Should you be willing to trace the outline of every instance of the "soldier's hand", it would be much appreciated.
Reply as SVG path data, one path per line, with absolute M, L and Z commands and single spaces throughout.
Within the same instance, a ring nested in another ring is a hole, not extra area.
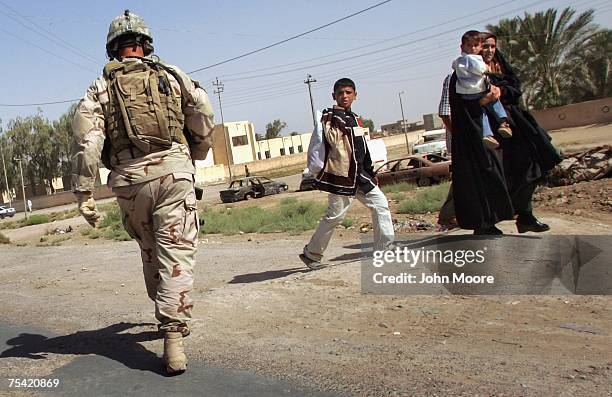
M 99 221 L 100 216 L 97 210 L 96 204 L 93 198 L 92 192 L 78 192 L 76 193 L 78 204 L 78 208 L 79 212 L 92 227 L 96 227 L 96 223 Z

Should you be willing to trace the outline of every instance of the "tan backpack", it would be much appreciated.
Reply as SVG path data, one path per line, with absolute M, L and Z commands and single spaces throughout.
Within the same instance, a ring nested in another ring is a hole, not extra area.
M 184 116 L 182 111 L 181 98 L 175 95 L 168 79 L 168 72 L 164 65 L 143 58 L 142 62 L 132 61 L 125 62 L 113 61 L 109 62 L 104 68 L 104 77 L 107 81 L 109 101 L 105 112 L 106 120 L 107 138 L 102 158 L 105 165 L 110 168 L 110 158 L 122 150 L 129 149 L 133 152 L 135 147 L 141 156 L 157 151 L 170 148 L 173 142 L 187 143 L 183 132 L 184 122 Z

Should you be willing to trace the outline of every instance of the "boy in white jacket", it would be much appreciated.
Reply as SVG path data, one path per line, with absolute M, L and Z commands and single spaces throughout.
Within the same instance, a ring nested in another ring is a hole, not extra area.
M 489 92 L 490 85 L 486 74 L 488 69 L 486 64 L 480 54 L 482 49 L 483 42 L 483 38 L 481 33 L 477 31 L 468 31 L 462 36 L 461 43 L 462 55 L 453 61 L 452 68 L 455 70 L 457 78 L 456 87 L 456 93 L 462 98 L 468 100 L 478 100 Z M 507 121 L 507 115 L 500 101 L 497 100 L 485 106 L 496 118 L 497 123 L 499 124 L 498 133 L 504 138 L 508 138 L 512 136 L 512 132 Z M 483 141 L 485 145 L 491 148 L 496 148 L 500 145 L 494 137 L 489 122 L 486 111 L 483 110 L 482 117 L 482 125 Z

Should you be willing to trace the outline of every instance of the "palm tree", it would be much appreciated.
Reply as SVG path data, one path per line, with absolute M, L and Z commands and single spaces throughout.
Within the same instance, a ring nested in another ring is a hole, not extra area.
M 601 31 L 592 38 L 587 46 L 584 47 L 582 57 L 584 61 L 576 64 L 576 69 L 573 75 L 577 77 L 575 84 L 576 98 L 583 101 L 612 96 L 612 30 L 607 29 Z
M 558 106 L 573 102 L 581 96 L 579 86 L 584 85 L 582 81 L 588 73 L 584 70 L 577 74 L 577 69 L 580 65 L 584 66 L 585 60 L 589 53 L 587 49 L 595 46 L 608 45 L 604 40 L 598 41 L 594 39 L 602 32 L 593 22 L 593 10 L 586 11 L 576 16 L 576 11 L 569 7 L 559 12 L 555 8 L 533 14 L 525 13 L 524 17 L 518 17 L 508 20 L 502 20 L 496 25 L 488 25 L 487 29 L 498 36 L 501 48 L 508 57 L 510 62 L 516 69 L 523 83 L 524 100 L 528 106 L 538 108 Z

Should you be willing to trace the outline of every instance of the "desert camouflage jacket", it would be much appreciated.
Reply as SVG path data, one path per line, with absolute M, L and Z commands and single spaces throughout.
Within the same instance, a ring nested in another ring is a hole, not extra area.
M 180 84 L 171 74 L 169 77 L 172 90 L 186 96 L 183 107 L 185 118 L 185 125 L 191 134 L 190 146 L 174 142 L 171 148 L 147 154 L 141 153 L 119 153 L 111 158 L 111 168 L 108 183 L 110 187 L 126 186 L 146 182 L 174 172 L 184 172 L 195 174 L 195 169 L 192 160 L 201 160 L 205 158 L 212 144 L 212 132 L 214 125 L 213 111 L 206 91 L 195 84 L 185 73 L 175 66 L 165 65 L 174 71 L 176 76 L 182 80 L 183 86 L 187 88 L 187 93 L 181 92 Z M 79 102 L 72 123 L 74 139 L 72 155 L 72 191 L 92 191 L 99 166 L 106 136 L 105 117 L 108 100 L 107 81 L 101 76 L 92 82 L 85 95 Z M 127 58 L 126 61 L 134 61 L 134 58 Z

